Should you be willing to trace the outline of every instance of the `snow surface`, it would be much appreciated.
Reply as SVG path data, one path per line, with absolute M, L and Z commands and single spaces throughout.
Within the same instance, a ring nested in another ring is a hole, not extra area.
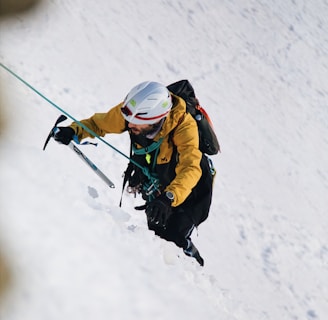
M 122 208 L 118 207 L 123 173 L 128 161 L 104 144 L 80 147 L 116 184 L 116 189 L 109 189 L 69 148 L 50 141 L 46 151 L 42 151 L 44 140 L 60 112 L 0 67 L 2 116 L 1 143 L 1 185 L 0 252 L 5 263 L 10 285 L 0 296 L 0 320 L 103 319 L 185 319 L 228 320 L 327 319 L 328 311 L 328 83 L 328 1 L 256 0 L 180 0 L 110 1 L 44 0 L 33 11 L 0 17 L 0 60 L 49 99 L 78 119 L 89 117 L 95 112 L 103 112 L 120 102 L 134 85 L 145 80 L 154 80 L 167 84 L 185 78 L 191 81 L 202 104 L 211 116 L 222 147 L 222 154 L 212 157 L 217 170 L 213 202 L 209 218 L 192 237 L 205 260 L 203 269 L 173 245 L 160 239 L 147 229 L 144 214 L 132 208 L 141 201 L 125 194 Z M 105 140 L 128 155 L 129 147 L 127 135 L 107 135 Z

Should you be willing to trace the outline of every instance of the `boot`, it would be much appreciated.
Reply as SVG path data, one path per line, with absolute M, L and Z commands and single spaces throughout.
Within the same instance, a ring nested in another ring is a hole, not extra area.
M 190 239 L 187 239 L 187 244 L 186 248 L 183 249 L 184 252 L 187 256 L 194 257 L 198 263 L 202 266 L 204 266 L 204 260 L 200 255 L 198 250 L 195 246 Z

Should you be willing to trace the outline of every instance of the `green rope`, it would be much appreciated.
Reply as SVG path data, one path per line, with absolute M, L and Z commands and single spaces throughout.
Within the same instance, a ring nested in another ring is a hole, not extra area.
M 163 138 L 161 138 L 157 141 L 154 141 L 152 144 L 147 147 L 139 149 L 137 149 L 133 144 L 132 149 L 134 153 L 134 154 L 139 155 L 144 155 L 150 153 L 159 148 L 163 140 Z
M 156 178 L 152 177 L 147 167 L 141 166 L 141 165 L 126 155 L 118 149 L 99 136 L 99 135 L 90 129 L 82 123 L 76 119 L 63 109 L 57 105 L 40 92 L 10 69 L 6 66 L 0 62 L 0 66 L 16 78 L 50 104 L 64 114 L 75 122 L 81 127 L 93 136 L 117 152 L 130 161 L 142 170 L 143 172 L 151 181 L 156 180 Z

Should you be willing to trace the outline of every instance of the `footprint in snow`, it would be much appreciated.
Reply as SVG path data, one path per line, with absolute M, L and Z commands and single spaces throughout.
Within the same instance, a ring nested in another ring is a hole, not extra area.
M 88 186 L 88 192 L 91 197 L 94 198 L 94 199 L 99 197 L 99 195 L 96 189 L 92 187 Z

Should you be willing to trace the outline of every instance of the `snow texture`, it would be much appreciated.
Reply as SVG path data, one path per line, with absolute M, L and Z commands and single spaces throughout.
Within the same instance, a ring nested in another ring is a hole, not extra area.
M 191 237 L 206 261 L 203 268 L 173 245 L 157 237 L 147 229 L 144 213 L 133 209 L 142 200 L 124 193 L 122 209 L 118 207 L 123 174 L 128 160 L 101 142 L 96 147 L 88 145 L 79 147 L 116 185 L 115 189 L 108 188 L 70 149 L 51 140 L 45 152 L 41 149 L 50 129 L 61 112 L 1 68 L 1 167 L 0 252 L 10 278 L 10 284 L 0 297 L 0 320 L 104 319 L 273 320 L 326 319 L 328 312 L 328 55 L 328 1 L 256 0 L 185 0 L 107 1 L 52 0 L 40 2 L 33 10 L 0 17 L 0 61 L 14 71 L 46 97 L 76 118 L 83 119 L 97 112 L 105 112 L 122 100 L 130 89 L 139 82 L 151 80 L 167 84 L 182 79 L 190 79 L 203 106 L 211 117 L 222 147 L 222 154 L 212 157 L 217 170 L 210 216 Z M 127 155 L 129 151 L 128 135 L 107 135 L 104 139 Z

